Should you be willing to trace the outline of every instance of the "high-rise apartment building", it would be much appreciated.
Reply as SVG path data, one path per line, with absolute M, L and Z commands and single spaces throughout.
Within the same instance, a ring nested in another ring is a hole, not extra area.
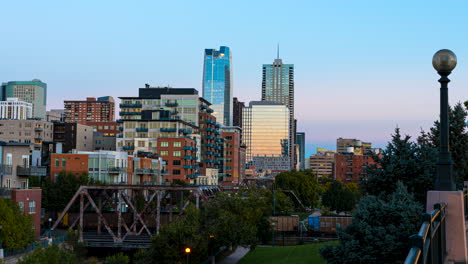
M 73 150 L 82 151 L 90 151 L 94 150 L 93 133 L 93 128 L 76 122 L 75 123 L 63 122 L 53 122 L 53 141 L 57 143 L 62 143 L 63 149 L 63 153 L 68 153 Z
M 85 122 L 111 122 L 115 121 L 115 109 L 114 100 L 112 96 L 108 96 L 96 98 L 88 97 L 85 101 L 81 100 L 68 100 L 64 101 L 65 113 L 65 122 L 77 122 L 89 125 Z
M 298 148 L 298 162 L 297 166 L 300 170 L 304 170 L 305 168 L 305 133 L 303 132 L 296 132 L 296 144 Z
M 213 114 L 219 122 L 227 126 L 233 126 L 233 101 L 232 68 L 232 55 L 229 47 L 221 46 L 219 50 L 213 49 L 205 49 L 204 58 L 204 66 L 202 87 L 203 89 L 203 97 L 212 104 L 211 108 L 215 111 Z
M 32 111 L 33 107 L 31 103 L 28 103 L 23 101 L 19 101 L 18 98 L 7 98 L 6 101 L 0 101 L 0 119 L 8 119 L 23 120 L 27 119 L 32 118 Z
M 362 155 L 370 153 L 372 150 L 372 144 L 369 142 L 362 142 L 361 140 L 355 139 L 350 139 L 338 138 L 337 141 L 337 153 L 353 153 L 356 155 Z
M 46 112 L 46 120 L 50 122 L 54 121 L 63 122 L 65 121 L 65 110 L 63 109 L 52 109 Z
M 268 101 L 280 103 L 287 106 L 289 110 L 289 124 L 288 139 L 291 147 L 288 151 L 288 155 L 291 159 L 291 167 L 294 167 L 295 162 L 295 132 L 294 109 L 294 64 L 284 64 L 278 56 L 272 64 L 264 64 L 262 72 L 262 101 Z
M 123 101 L 120 105 L 120 113 L 122 125 L 122 134 L 117 137 L 117 150 L 122 150 L 132 153 L 144 152 L 159 153 L 160 147 L 158 142 L 164 138 L 191 138 L 197 146 L 192 151 L 196 152 L 196 160 L 197 166 L 191 171 L 180 171 L 180 178 L 185 178 L 187 182 L 193 183 L 197 182 L 198 173 L 202 176 L 212 175 L 211 169 L 216 171 L 220 163 L 217 159 L 221 157 L 222 141 L 219 130 L 220 124 L 216 122 L 216 118 L 212 115 L 213 111 L 210 107 L 210 103 L 203 98 L 199 97 L 197 89 L 185 88 L 151 87 L 147 84 L 146 88 L 139 88 L 139 97 L 118 97 Z
M 52 141 L 53 137 L 53 123 L 42 120 L 28 119 L 30 120 L 0 120 L 0 141 L 11 142 L 26 143 L 30 143 L 34 144 L 34 148 L 39 151 L 42 147 L 42 141 Z
M 350 152 L 348 153 L 337 153 L 335 156 L 335 179 L 340 181 L 344 183 L 350 182 L 354 182 L 359 183 L 360 180 L 367 178 L 367 166 L 376 164 L 373 155 L 363 154 L 365 155 L 358 155 Z
M 30 81 L 13 81 L 2 83 L 0 91 L 0 100 L 4 101 L 8 98 L 12 97 L 17 98 L 21 101 L 27 102 L 32 104 L 33 108 L 32 116 L 35 118 L 46 119 L 46 112 L 47 90 L 47 84 L 37 79 Z
M 245 160 L 241 152 L 242 151 L 241 144 L 241 137 L 242 129 L 239 127 L 222 127 L 221 130 L 222 131 L 221 135 L 224 140 L 223 152 L 224 152 L 220 168 L 220 175 L 222 176 L 222 180 L 221 184 L 225 186 L 229 186 L 236 185 L 240 184 L 242 179 L 241 176 L 242 167 L 246 168 L 245 167 Z
M 247 162 L 251 162 L 255 156 L 263 156 L 292 157 L 289 155 L 291 146 L 289 137 L 290 119 L 289 110 L 287 106 L 281 103 L 264 101 L 251 101 L 249 106 L 243 109 L 243 141 L 247 147 L 247 151 L 246 156 Z

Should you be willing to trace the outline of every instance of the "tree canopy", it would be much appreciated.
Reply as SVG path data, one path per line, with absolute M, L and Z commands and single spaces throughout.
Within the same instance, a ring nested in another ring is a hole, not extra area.
M 360 193 L 359 192 L 356 184 L 349 184 L 345 185 L 340 182 L 335 180 L 330 185 L 327 189 L 322 196 L 322 204 L 331 209 L 329 210 L 335 211 L 338 213 L 348 211 L 352 211 L 355 207 L 360 197 Z
M 42 187 L 43 191 L 42 206 L 44 208 L 48 211 L 60 211 L 64 209 L 67 204 L 79 188 L 82 185 L 86 185 L 90 183 L 90 181 L 86 173 L 78 177 L 75 174 L 63 171 L 55 178 L 55 181 L 52 181 L 50 177 L 47 177 L 43 183 Z
M 408 253 L 410 246 L 409 236 L 417 232 L 421 224 L 421 213 L 423 209 L 422 205 L 414 200 L 413 196 L 408 192 L 403 184 L 397 182 L 395 192 L 391 194 L 382 194 L 378 196 L 370 195 L 363 198 L 354 213 L 353 223 L 344 229 L 338 229 L 339 245 L 322 248 L 320 252 L 329 264 L 348 264 L 359 263 L 363 264 L 384 263 L 402 263 Z
M 43 249 L 39 248 L 37 249 L 30 254 L 27 255 L 18 262 L 18 264 L 61 264 L 65 263 L 70 264 L 77 264 L 79 263 L 78 259 L 74 253 L 70 252 L 62 247 L 60 247 L 56 244 L 53 244 Z
M 294 192 L 305 206 L 312 207 L 316 207 L 319 202 L 321 191 L 321 187 L 318 182 L 316 177 L 311 170 L 298 171 L 292 170 L 294 171 L 283 172 L 279 174 L 275 177 L 275 184 L 278 189 L 295 191 Z
M 11 249 L 19 249 L 27 247 L 34 239 L 33 223 L 32 219 L 30 215 L 26 215 L 21 211 L 16 203 L 10 199 L 0 198 L 0 224 L 2 227 L 0 241 L 0 245 L 3 245 L 4 248 Z

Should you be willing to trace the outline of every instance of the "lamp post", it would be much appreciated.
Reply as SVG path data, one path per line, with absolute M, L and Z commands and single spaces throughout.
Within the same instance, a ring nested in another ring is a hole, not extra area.
M 456 191 L 455 184 L 452 173 L 452 164 L 453 164 L 449 147 L 449 113 L 448 98 L 448 84 L 450 80 L 448 77 L 456 66 L 457 62 L 457 57 L 453 52 L 447 49 L 443 49 L 436 52 L 433 57 L 432 62 L 433 66 L 441 77 L 438 81 L 441 83 L 440 94 L 440 145 L 438 162 L 437 163 L 435 187 L 436 191 Z
M 3 248 L 2 244 L 3 246 L 2 230 L 3 226 L 1 224 L 0 226 L 0 260 L 3 260 L 4 258 Z
M 186 264 L 189 264 L 189 255 L 191 252 L 191 248 L 187 247 L 186 249 L 185 247 L 186 259 Z

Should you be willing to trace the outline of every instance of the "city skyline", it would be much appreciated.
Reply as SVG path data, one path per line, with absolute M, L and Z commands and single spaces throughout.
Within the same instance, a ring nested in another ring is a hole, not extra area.
M 450 48 L 457 54 L 460 63 L 451 76 L 450 103 L 466 100 L 466 87 L 468 83 L 466 61 L 468 50 L 464 45 L 467 37 L 459 32 L 468 25 L 464 15 L 467 5 L 462 0 L 443 7 L 434 1 L 426 1 L 423 5 L 408 2 L 402 10 L 399 3 L 310 3 L 304 2 L 294 5 L 247 6 L 246 2 L 235 2 L 230 13 L 214 13 L 210 18 L 197 16 L 206 5 L 187 3 L 182 9 L 174 3 L 144 3 L 145 9 L 131 5 L 95 3 L 92 10 L 86 4 L 58 5 L 31 3 L 27 9 L 14 2 L 5 3 L 4 26 L 0 30 L 2 34 L 16 40 L 0 44 L 0 69 L 3 81 L 40 79 L 48 84 L 48 109 L 62 108 L 64 99 L 82 99 L 89 95 L 131 96 L 131 91 L 145 83 L 156 85 L 178 87 L 192 87 L 202 92 L 200 77 L 203 71 L 203 49 L 225 45 L 236 51 L 233 59 L 235 96 L 245 103 L 261 99 L 261 65 L 275 58 L 278 40 L 281 46 L 281 58 L 295 65 L 296 115 L 299 131 L 306 132 L 307 156 L 314 152 L 315 146 L 330 147 L 338 137 L 355 138 L 373 142 L 377 146 L 385 145 L 397 124 L 406 133 L 416 136 L 420 128 L 427 130 L 438 117 L 439 91 L 437 81 L 438 75 L 432 68 L 430 60 L 434 52 L 442 48 Z M 277 21 L 265 19 L 271 13 L 284 13 L 284 19 Z M 250 23 L 234 20 L 239 12 L 244 12 Z M 176 9 L 182 17 L 178 23 L 168 16 Z M 156 9 L 162 18 L 155 22 L 149 17 Z M 90 19 L 83 21 L 75 17 L 84 11 Z M 19 12 L 25 15 L 19 22 L 13 15 Z M 208 34 L 204 31 L 207 25 L 214 25 Z M 444 37 L 439 39 L 434 32 L 440 32 Z M 108 19 L 102 20 L 102 13 L 107 13 Z M 211 34 L 216 31 L 230 34 Z M 43 41 L 29 41 L 32 37 Z M 439 18 L 433 19 L 436 11 Z

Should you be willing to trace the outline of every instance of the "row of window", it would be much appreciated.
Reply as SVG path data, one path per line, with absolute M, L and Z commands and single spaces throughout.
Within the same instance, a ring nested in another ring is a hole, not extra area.
M 173 151 L 172 154 L 172 156 L 176 157 L 180 157 L 181 155 L 181 151 Z M 160 151 L 160 155 L 163 156 L 167 156 L 169 155 L 169 151 Z
M 161 147 L 169 147 L 169 142 L 164 141 L 162 142 L 161 143 Z M 175 147 L 181 147 L 181 142 L 173 142 L 172 146 Z
M 28 204 L 29 206 L 29 214 L 33 214 L 36 213 L 36 203 L 33 199 L 31 202 L 30 200 Z M 18 204 L 20 211 L 24 213 L 24 202 L 18 202 Z

